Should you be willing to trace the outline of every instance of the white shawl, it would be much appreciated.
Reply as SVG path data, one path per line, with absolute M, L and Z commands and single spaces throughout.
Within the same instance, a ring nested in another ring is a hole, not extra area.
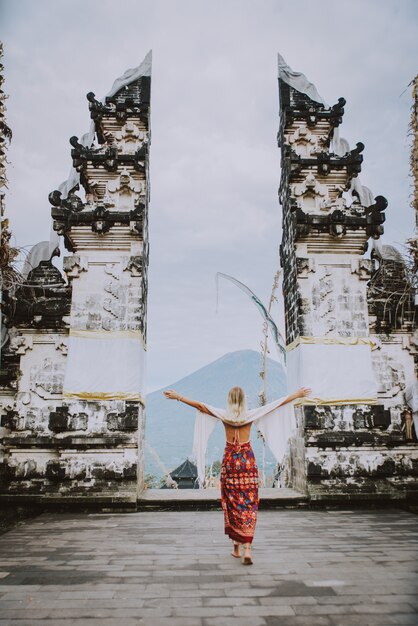
M 203 486 L 205 474 L 205 463 L 208 441 L 218 420 L 222 421 L 233 426 L 241 426 L 256 421 L 256 427 L 265 439 L 277 462 L 281 463 L 287 448 L 288 441 L 296 427 L 293 402 L 282 404 L 287 395 L 265 405 L 248 411 L 245 419 L 238 421 L 230 421 L 226 419 L 226 410 L 204 404 L 213 416 L 197 411 L 194 431 L 193 454 L 197 466 L 199 485 Z

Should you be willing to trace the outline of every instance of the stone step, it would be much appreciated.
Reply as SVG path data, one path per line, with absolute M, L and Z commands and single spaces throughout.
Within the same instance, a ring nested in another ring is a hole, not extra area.
M 138 501 L 138 510 L 185 510 L 189 509 L 196 510 L 221 509 L 220 490 L 216 488 L 209 488 L 207 489 L 147 489 L 143 491 Z M 260 508 L 298 507 L 307 506 L 308 502 L 307 496 L 291 488 L 263 488 L 259 490 L 260 502 Z

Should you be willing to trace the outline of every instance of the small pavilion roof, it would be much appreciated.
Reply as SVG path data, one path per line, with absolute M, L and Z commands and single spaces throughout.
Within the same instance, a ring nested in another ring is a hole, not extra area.
M 182 464 L 172 471 L 171 470 L 170 475 L 174 480 L 182 478 L 193 478 L 193 479 L 197 478 L 197 466 L 187 458 Z

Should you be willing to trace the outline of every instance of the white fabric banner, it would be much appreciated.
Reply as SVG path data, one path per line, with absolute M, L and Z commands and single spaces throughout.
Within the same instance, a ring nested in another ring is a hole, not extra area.
M 292 70 L 281 55 L 282 54 L 278 53 L 278 75 L 280 79 L 301 93 L 307 95 L 310 99 L 327 107 L 325 102 L 318 92 L 314 84 L 309 81 L 303 73 Z
M 132 331 L 82 331 L 72 330 L 70 333 L 67 365 L 64 381 L 63 397 L 97 400 L 116 399 L 135 400 L 143 402 L 143 379 L 145 358 L 144 357 L 145 350 L 141 333 Z
M 375 403 L 377 399 L 377 384 L 373 372 L 371 354 L 371 346 L 366 343 L 351 344 L 347 343 L 301 343 L 288 352 L 287 361 L 288 389 L 290 394 L 302 386 L 312 388 L 312 395 L 308 398 L 303 398 L 299 403 L 308 404 L 353 403 Z

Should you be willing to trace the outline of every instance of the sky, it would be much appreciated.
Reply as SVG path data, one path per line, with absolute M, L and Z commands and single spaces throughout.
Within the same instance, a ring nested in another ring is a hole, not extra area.
M 353 146 L 361 140 L 365 145 L 361 182 L 377 194 L 389 199 L 384 242 L 401 246 L 413 231 L 414 217 L 410 206 L 412 183 L 409 173 L 411 89 L 408 85 L 417 73 L 418 45 L 418 3 L 414 0 L 209 0 L 0 0 L 0 35 L 5 47 L 5 92 L 9 95 L 6 118 L 14 136 L 8 154 L 9 188 L 6 195 L 6 210 L 17 246 L 28 247 L 49 237 L 51 221 L 48 193 L 66 179 L 71 164 L 69 138 L 87 132 L 90 119 L 85 95 L 92 90 L 100 99 L 110 88 L 115 78 L 141 62 L 148 50 L 153 49 L 150 175 L 151 186 L 147 380 L 148 392 L 169 384 L 229 352 L 247 348 L 259 350 L 262 337 L 262 320 L 254 306 L 230 283 L 221 284 L 219 309 L 216 313 L 215 272 L 229 273 L 249 286 L 265 303 L 269 298 L 274 275 L 279 266 L 278 249 L 281 237 L 281 212 L 277 195 L 280 178 L 280 156 L 276 138 L 278 127 L 277 55 L 279 51 L 293 69 L 305 73 L 328 103 L 335 103 L 341 95 L 348 100 L 340 133 Z

